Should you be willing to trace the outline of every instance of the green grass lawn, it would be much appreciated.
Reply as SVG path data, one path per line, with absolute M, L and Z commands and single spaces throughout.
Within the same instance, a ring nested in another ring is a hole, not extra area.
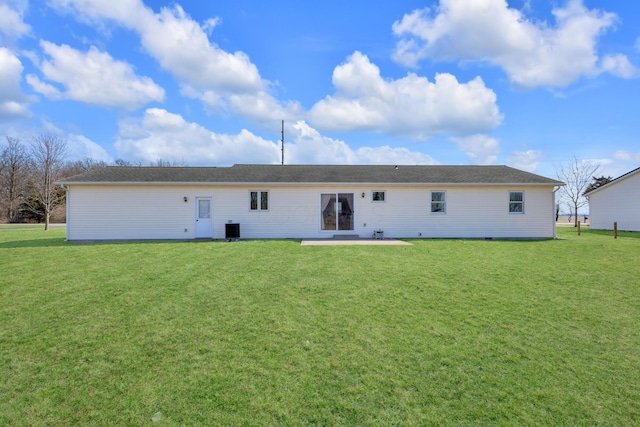
M 64 229 L 0 230 L 0 425 L 359 425 L 640 425 L 640 233 L 621 233 L 616 241 L 609 233 L 562 228 L 559 241 L 515 241 L 412 240 L 413 246 L 304 246 L 294 241 L 201 242 L 70 245 L 64 241 Z

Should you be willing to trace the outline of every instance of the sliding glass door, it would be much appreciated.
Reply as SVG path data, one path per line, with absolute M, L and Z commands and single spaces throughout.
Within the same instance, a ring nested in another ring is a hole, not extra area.
M 321 196 L 321 208 L 322 230 L 329 231 L 346 231 L 354 229 L 354 193 L 323 193 Z

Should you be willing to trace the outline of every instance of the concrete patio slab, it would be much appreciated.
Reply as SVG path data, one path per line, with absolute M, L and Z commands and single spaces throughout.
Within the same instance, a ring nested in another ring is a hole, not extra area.
M 306 239 L 301 241 L 301 246 L 324 246 L 347 245 L 411 245 L 411 243 L 399 240 L 391 239 L 321 239 Z

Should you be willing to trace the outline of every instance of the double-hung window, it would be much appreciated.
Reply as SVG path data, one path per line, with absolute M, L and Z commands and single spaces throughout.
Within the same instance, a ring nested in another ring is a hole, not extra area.
M 431 191 L 431 213 L 446 214 L 446 193 L 443 191 Z
M 269 195 L 268 191 L 250 191 L 250 211 L 267 211 L 269 203 Z
M 518 214 L 524 214 L 524 191 L 509 191 L 509 213 Z

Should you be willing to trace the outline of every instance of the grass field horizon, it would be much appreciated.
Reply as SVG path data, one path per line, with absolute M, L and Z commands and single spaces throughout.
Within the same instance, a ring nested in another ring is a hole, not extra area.
M 581 237 L 570 227 L 558 229 L 560 239 L 543 241 L 411 240 L 412 246 L 300 246 L 299 241 L 183 242 L 156 242 L 73 245 L 64 241 L 64 229 L 1 229 L 0 241 L 0 425 L 489 425 L 638 425 L 640 421 L 640 278 L 640 233 L 621 233 L 615 241 L 609 232 L 583 230 Z

